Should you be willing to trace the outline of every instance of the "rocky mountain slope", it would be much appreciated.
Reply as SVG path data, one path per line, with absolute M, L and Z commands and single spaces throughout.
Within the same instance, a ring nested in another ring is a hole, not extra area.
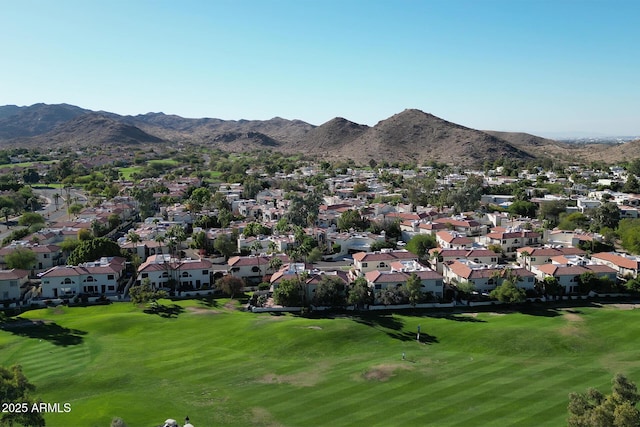
M 572 160 L 589 157 L 582 146 L 566 144 L 528 134 L 477 130 L 453 123 L 416 109 L 409 109 L 379 122 L 374 126 L 361 125 L 339 117 L 317 126 L 298 120 L 289 120 L 277 117 L 269 120 L 224 120 L 212 118 L 194 119 L 160 113 L 126 116 L 105 112 L 95 112 L 67 104 L 52 105 L 36 104 L 28 107 L 6 106 L 0 107 L 0 147 L 22 146 L 41 147 L 67 146 L 71 147 L 116 145 L 144 147 L 152 143 L 155 148 L 172 148 L 180 144 L 199 144 L 227 151 L 247 151 L 259 149 L 275 150 L 287 153 L 300 153 L 320 159 L 340 160 L 351 159 L 360 164 L 368 163 L 372 159 L 377 161 L 422 163 L 434 161 L 467 166 L 477 165 L 503 157 L 528 160 L 543 156 Z M 600 154 L 610 159 L 631 154 L 613 146 L 611 155 Z

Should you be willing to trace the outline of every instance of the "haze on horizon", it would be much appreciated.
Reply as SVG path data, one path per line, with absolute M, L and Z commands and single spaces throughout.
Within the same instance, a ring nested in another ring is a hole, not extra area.
M 241 2 L 225 0 L 173 2 L 123 1 L 100 2 L 31 0 L 4 4 L 0 20 L 0 34 L 7 42 L 0 45 L 0 104 L 68 103 L 85 108 L 133 115 L 159 111 L 184 117 L 263 120 L 278 116 L 319 125 L 337 116 L 370 126 L 408 108 L 416 108 L 470 128 L 525 132 L 540 135 L 640 135 L 640 88 L 637 75 L 640 59 L 636 54 L 640 31 L 635 21 L 640 9 L 638 1 L 503 0 L 401 1 L 337 1 L 249 0 Z

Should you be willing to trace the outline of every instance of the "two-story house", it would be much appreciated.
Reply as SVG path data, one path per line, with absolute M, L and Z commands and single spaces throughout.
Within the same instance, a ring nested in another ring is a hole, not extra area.
M 12 269 L 10 270 L 0 270 L 0 301 L 18 301 L 21 297 L 21 287 L 25 285 L 29 280 L 29 270 Z
M 118 286 L 118 282 L 122 276 L 125 270 L 125 259 L 120 257 L 113 257 L 111 258 L 102 258 L 98 261 L 81 264 L 77 266 L 56 266 L 38 275 L 41 279 L 41 296 L 45 298 L 51 298 L 70 297 L 81 294 L 103 294 L 116 293 Z

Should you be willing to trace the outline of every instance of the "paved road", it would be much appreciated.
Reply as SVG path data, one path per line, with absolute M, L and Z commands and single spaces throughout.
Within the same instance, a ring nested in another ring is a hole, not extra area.
M 69 219 L 66 209 L 64 189 L 43 189 L 39 188 L 34 190 L 44 201 L 43 207 L 35 212 L 44 216 L 48 224 Z M 12 224 L 8 229 L 4 222 L 4 218 L 1 219 L 0 228 L 0 240 L 4 239 L 7 236 L 15 229 L 19 216 L 11 217 L 9 219 Z M 87 199 L 84 194 L 76 190 L 71 190 L 70 195 L 77 198 L 79 202 L 86 203 Z M 54 194 L 58 193 L 61 197 L 58 201 L 58 208 L 56 208 Z

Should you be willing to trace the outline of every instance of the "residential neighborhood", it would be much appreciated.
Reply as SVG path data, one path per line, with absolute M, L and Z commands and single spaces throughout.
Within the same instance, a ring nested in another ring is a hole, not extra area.
M 506 176 L 504 165 L 482 170 L 465 170 L 428 166 L 358 168 L 353 166 L 332 169 L 306 161 L 287 173 L 252 167 L 241 181 L 209 184 L 204 179 L 156 177 L 136 180 L 114 179 L 111 185 L 119 191 L 110 198 L 96 198 L 92 204 L 78 203 L 67 189 L 50 190 L 38 200 L 49 218 L 53 211 L 58 220 L 43 220 L 34 232 L 7 239 L 0 251 L 0 295 L 6 307 L 103 300 L 126 301 L 131 288 L 145 284 L 176 297 L 223 294 L 220 280 L 228 276 L 239 280 L 246 292 L 259 291 L 262 298 L 251 298 L 250 309 L 272 309 L 295 300 L 299 306 L 322 307 L 317 288 L 331 285 L 335 297 L 329 306 L 336 308 L 381 306 L 400 309 L 421 304 L 459 304 L 498 302 L 492 293 L 506 281 L 522 290 L 523 299 L 538 301 L 633 291 L 640 263 L 625 247 L 623 238 L 611 234 L 619 224 L 636 218 L 640 195 L 623 191 L 631 173 L 614 168 L 549 170 L 539 167 Z M 94 239 L 108 239 L 120 249 L 72 264 L 74 249 Z M 282 298 L 282 280 L 296 282 L 300 299 Z M 366 293 L 360 300 L 349 297 L 357 283 L 366 286 Z M 15 256 L 27 252 L 28 265 L 16 265 Z M 420 282 L 410 299 L 406 283 Z M 591 176 L 592 187 L 580 176 Z M 605 178 L 609 186 L 598 184 Z

